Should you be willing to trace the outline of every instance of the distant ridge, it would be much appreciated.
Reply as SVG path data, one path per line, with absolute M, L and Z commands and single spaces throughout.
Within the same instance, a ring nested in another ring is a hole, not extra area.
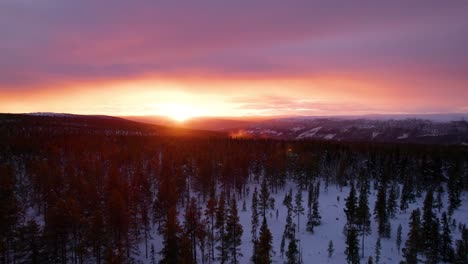
M 124 119 L 118 117 L 98 115 L 80 115 L 61 113 L 30 113 L 28 114 L 0 114 L 0 134 L 4 136 L 25 135 L 31 134 L 32 135 L 44 134 L 53 135 L 131 135 L 154 136 L 195 137 L 227 137 L 227 132 L 220 132 L 197 130 L 148 124 Z

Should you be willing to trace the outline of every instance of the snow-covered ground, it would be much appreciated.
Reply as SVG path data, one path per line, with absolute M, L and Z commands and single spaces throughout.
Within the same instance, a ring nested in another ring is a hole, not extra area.
M 331 184 L 326 192 L 325 185 L 322 181 L 319 202 L 319 209 L 322 220 L 321 226 L 316 227 L 313 234 L 306 231 L 306 225 L 307 219 L 306 215 L 301 216 L 299 232 L 296 233 L 296 238 L 300 240 L 299 247 L 302 253 L 303 263 L 346 263 L 345 254 L 345 237 L 343 233 L 346 217 L 344 212 L 345 200 L 349 193 L 350 187 L 343 187 L 341 191 L 337 186 Z M 398 253 L 396 242 L 397 225 L 402 224 L 402 249 L 409 229 L 409 218 L 412 210 L 423 206 L 424 193 L 416 202 L 410 205 L 406 212 L 398 212 L 395 219 L 391 219 L 391 239 L 381 239 L 381 258 L 380 263 L 399 263 L 402 259 L 402 252 Z M 268 225 L 273 237 L 273 246 L 276 253 L 273 258 L 273 263 L 282 263 L 286 260 L 280 257 L 280 245 L 286 221 L 287 209 L 282 203 L 286 192 L 291 188 L 296 194 L 296 186 L 291 182 L 284 189 L 272 194 L 275 200 L 275 208 L 279 209 L 278 219 L 276 215 L 276 210 L 271 210 L 268 214 Z M 249 263 L 253 250 L 251 239 L 251 196 L 255 186 L 260 189 L 259 185 L 251 184 L 249 194 L 246 198 L 247 211 L 242 211 L 242 201 L 238 201 L 240 221 L 243 226 L 242 249 L 243 256 L 239 263 Z M 375 257 L 375 245 L 378 237 L 377 230 L 377 225 L 372 216 L 372 234 L 365 238 L 365 258 L 360 261 L 365 264 L 369 256 Z M 468 224 L 468 195 L 464 193 L 461 207 L 452 215 L 458 222 Z M 149 244 L 154 244 L 156 253 L 162 249 L 162 239 L 153 228 L 152 232 L 153 236 Z M 369 207 L 372 215 L 374 207 L 377 191 L 372 189 L 369 198 Z M 333 241 L 335 251 L 332 257 L 328 258 L 327 248 L 330 240 Z M 142 255 L 137 258 L 143 263 L 149 263 L 149 259 L 145 258 L 144 242 L 140 247 Z M 453 241 L 460 239 L 460 231 L 456 228 L 452 230 Z M 303 194 L 304 201 L 303 205 L 307 213 L 306 190 Z M 443 193 L 445 202 L 443 212 L 447 207 L 447 194 Z M 157 254 L 156 261 L 161 257 Z M 287 241 L 284 249 L 287 250 Z M 297 217 L 294 221 L 297 225 Z

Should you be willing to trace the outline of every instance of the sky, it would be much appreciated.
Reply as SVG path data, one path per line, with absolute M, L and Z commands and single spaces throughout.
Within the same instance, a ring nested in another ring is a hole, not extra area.
M 339 115 L 351 115 L 381 113 L 439 113 L 468 112 L 468 1 L 399 1 L 350 1 L 320 0 L 310 1 L 248 0 L 146 1 L 1 0 L 0 8 L 0 112 L 52 112 L 86 114 L 129 115 L 164 115 L 183 119 L 195 116 Z

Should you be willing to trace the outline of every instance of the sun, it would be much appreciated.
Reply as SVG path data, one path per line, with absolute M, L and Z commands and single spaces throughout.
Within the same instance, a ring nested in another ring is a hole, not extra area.
M 198 115 L 198 111 L 192 106 L 184 104 L 174 103 L 166 103 L 168 104 L 163 104 L 159 105 L 159 114 L 165 116 L 178 122 L 183 122 Z

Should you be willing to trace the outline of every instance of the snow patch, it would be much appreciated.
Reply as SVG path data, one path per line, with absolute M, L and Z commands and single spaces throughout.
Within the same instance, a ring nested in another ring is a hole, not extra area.
M 296 139 L 299 139 L 311 137 L 315 136 L 315 134 L 323 127 L 317 127 L 315 128 L 314 128 L 310 130 L 304 132 L 297 136 Z
M 299 127 L 295 127 L 290 129 L 291 131 L 296 132 L 300 131 L 301 130 L 305 128 L 300 126 Z
M 374 138 L 376 137 L 380 134 L 382 133 L 379 132 L 373 132 L 372 135 L 372 139 L 376 139 Z
M 403 135 L 397 137 L 397 139 L 404 139 L 408 138 L 409 134 L 408 133 L 404 133 Z

